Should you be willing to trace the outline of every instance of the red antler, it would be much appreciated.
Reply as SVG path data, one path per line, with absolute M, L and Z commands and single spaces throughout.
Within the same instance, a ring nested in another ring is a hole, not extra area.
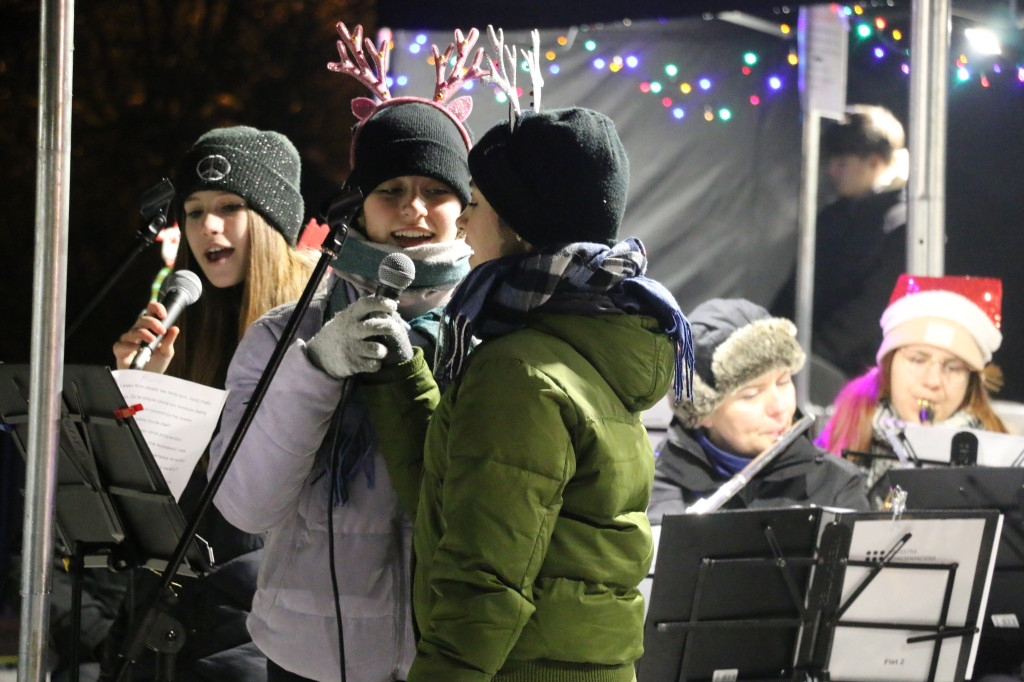
M 362 25 L 357 25 L 351 35 L 343 21 L 339 22 L 336 27 L 342 39 L 336 42 L 341 61 L 328 63 L 328 70 L 349 74 L 365 85 L 383 102 L 392 98 L 387 85 L 386 68 L 388 50 L 388 41 L 382 41 L 379 48 L 375 48 L 369 37 L 364 40 Z M 364 43 L 375 68 L 371 68 L 362 46 Z M 350 60 L 349 53 L 353 56 Z
M 455 30 L 456 43 L 450 44 L 442 57 L 436 46 L 432 46 L 433 55 L 436 73 L 436 81 L 434 98 L 435 102 L 445 102 L 468 81 L 480 78 L 490 73 L 480 68 L 484 55 L 484 48 L 478 48 L 472 64 L 468 69 L 463 67 L 480 33 L 473 27 L 465 38 L 459 29 Z M 446 68 L 457 48 L 457 55 L 456 61 L 449 76 L 445 78 Z

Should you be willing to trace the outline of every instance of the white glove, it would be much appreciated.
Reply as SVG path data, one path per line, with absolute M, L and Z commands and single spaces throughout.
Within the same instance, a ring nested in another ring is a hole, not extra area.
M 375 320 L 380 326 L 379 336 L 373 340 L 381 342 L 387 349 L 387 355 L 382 362 L 386 366 L 390 366 L 407 361 L 412 358 L 413 354 L 412 348 L 408 333 L 410 328 L 407 322 L 400 317 L 396 312 L 392 312 L 387 317 Z
M 379 296 L 372 296 L 359 299 L 340 312 L 323 327 L 307 344 L 307 355 L 315 365 L 337 380 L 361 373 L 371 373 L 379 370 L 382 362 L 388 354 L 388 349 L 379 337 L 393 333 L 393 322 L 389 316 L 397 314 L 397 301 Z

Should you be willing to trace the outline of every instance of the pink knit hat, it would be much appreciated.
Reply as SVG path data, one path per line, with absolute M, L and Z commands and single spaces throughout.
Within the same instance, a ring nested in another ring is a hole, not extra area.
M 991 361 L 992 355 L 1000 346 L 1002 339 L 999 329 L 1001 322 L 1002 283 L 1000 279 L 960 276 L 926 277 L 904 274 L 899 279 L 880 321 L 883 333 L 883 340 L 876 357 L 879 364 L 889 351 L 911 344 L 924 344 L 945 350 L 960 358 L 976 371 L 980 371 Z

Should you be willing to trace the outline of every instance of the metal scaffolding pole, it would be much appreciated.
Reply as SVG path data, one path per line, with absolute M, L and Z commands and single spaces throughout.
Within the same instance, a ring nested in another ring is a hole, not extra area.
M 23 540 L 18 678 L 21 682 L 45 680 L 44 654 L 47 642 L 53 544 L 53 521 L 63 362 L 69 197 L 73 27 L 73 0 L 46 0 L 41 4 L 38 132 L 32 338 L 29 398 L 27 462 Z
M 938 276 L 944 274 L 946 152 L 947 148 L 948 62 L 951 16 L 951 0 L 914 0 L 912 7 L 910 97 L 908 149 L 910 156 L 908 199 L 907 271 L 919 275 Z
M 848 47 L 847 26 L 832 6 L 801 7 L 798 26 L 801 102 L 803 117 L 798 225 L 798 243 L 795 296 L 795 320 L 798 332 L 797 342 L 811 356 L 815 273 L 816 234 L 821 123 L 823 118 L 843 119 L 846 103 Z M 809 367 L 795 377 L 797 405 L 804 410 L 812 409 L 810 398 L 811 371 Z
M 798 343 L 810 354 L 812 339 L 817 202 L 821 120 L 820 112 L 814 108 L 804 112 L 802 147 L 802 172 L 800 189 L 799 236 L 798 244 L 795 317 Z M 795 384 L 797 405 L 806 410 L 810 402 L 810 370 L 802 372 Z

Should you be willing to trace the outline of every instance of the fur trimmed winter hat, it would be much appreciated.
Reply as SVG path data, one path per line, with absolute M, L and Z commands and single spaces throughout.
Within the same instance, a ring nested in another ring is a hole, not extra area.
M 625 209 L 629 179 L 628 158 L 612 120 L 599 112 L 579 107 L 538 112 L 523 112 L 513 126 L 507 121 L 495 125 L 484 135 L 469 154 L 469 166 L 474 182 L 497 213 L 517 234 L 532 245 L 543 246 L 580 242 L 615 243 Z
M 957 356 L 976 371 L 980 371 L 991 361 L 993 353 L 1001 346 L 1001 311 L 1002 283 L 1000 279 L 960 276 L 927 277 L 903 274 L 898 280 L 886 309 L 880 319 L 884 339 L 876 355 L 879 365 L 888 352 L 907 345 L 921 344 L 943 349 Z
M 211 130 L 199 137 L 179 164 L 176 174 L 176 204 L 179 210 L 188 196 L 197 191 L 216 190 L 233 193 L 243 198 L 247 205 L 263 216 L 271 227 L 283 235 L 288 243 L 294 247 L 303 218 L 304 205 L 300 190 L 300 155 L 289 139 L 280 133 L 272 131 L 263 131 L 247 126 L 237 126 Z
M 700 305 L 688 316 L 695 350 L 694 397 L 692 402 L 683 401 L 675 408 L 676 414 L 688 428 L 694 428 L 720 405 L 727 395 L 772 370 L 786 369 L 795 374 L 803 367 L 806 357 L 796 339 L 796 326 L 788 319 L 771 317 L 767 310 L 745 299 L 712 299 Z

